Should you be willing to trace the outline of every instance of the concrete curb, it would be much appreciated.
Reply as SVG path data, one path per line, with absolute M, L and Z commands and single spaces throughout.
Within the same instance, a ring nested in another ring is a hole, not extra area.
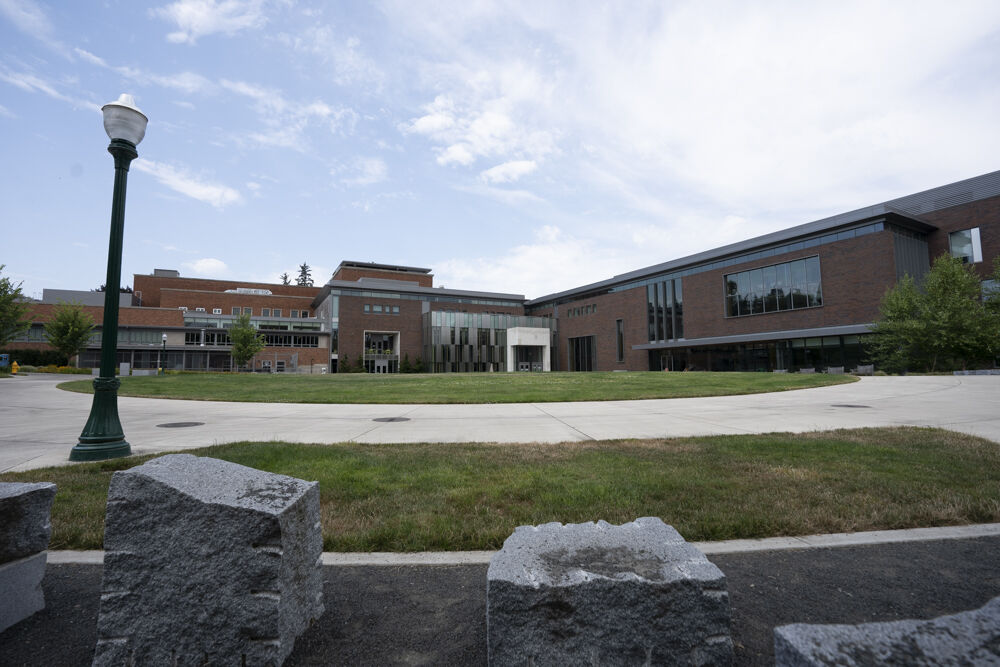
M 707 555 L 795 549 L 799 550 L 848 546 L 869 545 L 1000 536 L 1000 523 L 989 524 L 849 533 L 712 542 L 697 542 L 691 543 Z M 345 553 L 325 551 L 322 555 L 322 564 L 330 566 L 417 566 L 482 565 L 489 564 L 494 551 L 457 551 L 453 552 L 419 552 L 415 553 L 367 552 Z M 104 552 L 99 550 L 87 551 L 65 551 L 48 551 L 48 563 L 98 565 L 103 563 Z

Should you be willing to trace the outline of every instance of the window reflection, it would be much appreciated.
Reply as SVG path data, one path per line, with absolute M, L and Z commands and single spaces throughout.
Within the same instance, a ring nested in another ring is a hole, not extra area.
M 784 263 L 725 275 L 725 314 L 732 317 L 774 312 L 819 306 L 823 305 L 819 256 L 815 256 Z

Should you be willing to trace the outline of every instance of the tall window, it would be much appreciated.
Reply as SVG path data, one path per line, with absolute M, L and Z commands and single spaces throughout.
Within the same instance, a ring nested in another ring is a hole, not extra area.
M 823 304 L 819 257 L 814 256 L 807 258 L 731 274 L 725 275 L 726 315 L 731 317 L 751 315 L 820 306 Z
M 594 341 L 595 336 L 583 336 L 583 337 L 568 338 L 569 371 L 591 371 L 596 369 L 596 347 Z
M 675 277 L 647 285 L 648 335 L 650 341 L 678 339 L 683 337 L 683 310 L 682 279 Z
M 960 259 L 965 263 L 977 263 L 982 262 L 982 251 L 980 235 L 980 229 L 977 227 L 971 229 L 953 232 L 949 236 L 950 251 L 952 256 Z
M 619 318 L 616 322 L 616 339 L 617 361 L 622 363 L 624 360 L 624 335 L 623 320 Z

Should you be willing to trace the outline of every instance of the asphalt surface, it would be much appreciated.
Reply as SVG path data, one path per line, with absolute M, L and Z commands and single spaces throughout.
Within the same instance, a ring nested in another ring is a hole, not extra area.
M 994 537 L 710 555 L 727 576 L 732 608 L 732 631 L 738 665 L 773 664 L 773 627 L 788 623 L 854 623 L 933 617 L 976 608 L 1000 594 L 1000 536 Z M 455 566 L 324 566 L 325 613 L 297 642 L 286 665 L 486 665 L 486 565 Z M 43 584 L 47 608 L 0 634 L 0 665 L 11 667 L 26 665 L 90 665 L 95 641 L 102 567 L 97 565 L 49 565 Z
M 276 440 L 313 443 L 482 442 L 562 442 L 627 438 L 653 438 L 778 432 L 797 432 L 875 426 L 934 426 L 985 437 L 1000 443 L 1000 376 L 862 377 L 859 382 L 829 387 L 753 395 L 679 399 L 559 403 L 445 405 L 376 405 L 241 403 L 118 397 L 118 408 L 125 434 L 135 454 L 176 451 L 241 440 Z M 67 464 L 70 449 L 75 445 L 89 414 L 92 396 L 56 389 L 56 383 L 81 377 L 33 375 L 0 380 L 0 472 Z M 169 428 L 163 425 L 195 422 L 197 426 Z

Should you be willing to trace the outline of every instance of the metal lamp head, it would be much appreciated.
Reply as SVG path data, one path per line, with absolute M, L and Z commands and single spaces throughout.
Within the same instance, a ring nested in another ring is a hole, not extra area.
M 137 146 L 143 139 L 148 121 L 147 117 L 136 107 L 133 96 L 126 94 L 122 94 L 117 101 L 107 103 L 102 108 L 105 130 L 111 140 L 119 139 L 127 141 Z

